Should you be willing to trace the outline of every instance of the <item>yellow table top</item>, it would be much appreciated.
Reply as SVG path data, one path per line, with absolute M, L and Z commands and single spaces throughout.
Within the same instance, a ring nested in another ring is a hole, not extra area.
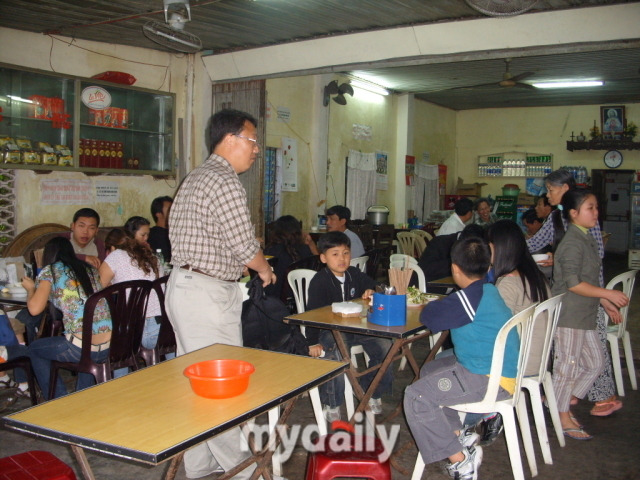
M 389 338 L 405 338 L 427 328 L 419 321 L 422 306 L 407 307 L 407 315 L 406 324 L 401 326 L 385 326 L 372 323 L 367 321 L 367 317 L 344 317 L 337 315 L 332 312 L 332 307 L 330 306 L 323 307 L 287 317 L 284 319 L 289 323 L 354 333 L 381 336 Z M 351 301 L 361 303 L 368 309 L 368 302 L 360 299 Z
M 7 427 L 91 449 L 154 464 L 161 462 L 193 446 L 278 405 L 291 398 L 320 384 L 344 371 L 348 363 L 324 360 L 247 348 L 216 344 L 67 396 L 36 406 L 3 418 Z M 248 390 L 240 396 L 228 399 L 209 399 L 197 396 L 191 390 L 188 379 L 182 373 L 187 366 L 200 361 L 223 358 L 241 359 L 252 363 L 257 371 L 251 376 Z
M 449 277 L 445 277 L 429 281 L 427 281 L 427 285 L 430 286 L 435 286 L 450 287 L 457 288 L 457 286 L 454 281 L 452 276 L 447 276 Z

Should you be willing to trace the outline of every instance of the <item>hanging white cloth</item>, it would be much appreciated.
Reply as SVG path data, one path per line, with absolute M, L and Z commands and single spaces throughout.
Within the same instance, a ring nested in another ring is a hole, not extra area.
M 346 205 L 351 211 L 351 219 L 364 219 L 369 206 L 375 204 L 376 194 L 376 169 L 377 165 L 375 153 L 366 153 L 350 150 L 347 162 L 347 178 Z
M 428 218 L 433 210 L 439 209 L 439 203 L 438 182 L 439 178 L 438 165 L 417 164 L 415 170 L 415 182 L 413 190 L 412 201 L 416 215 L 420 221 L 424 222 L 424 219 Z

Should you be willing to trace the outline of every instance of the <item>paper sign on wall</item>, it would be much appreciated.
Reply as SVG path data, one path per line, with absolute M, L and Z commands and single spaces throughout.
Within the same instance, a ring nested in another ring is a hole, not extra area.
M 91 180 L 65 180 L 59 179 L 57 180 L 42 180 L 40 186 L 41 197 L 39 202 L 43 205 L 85 205 L 92 204 L 94 195 L 93 190 L 93 186 Z
M 119 183 L 114 181 L 96 181 L 95 189 L 96 195 L 96 203 L 119 203 Z
M 388 190 L 388 156 L 386 152 L 376 152 L 376 188 L 379 190 Z
M 298 160 L 297 147 L 297 143 L 296 139 L 287 137 L 282 137 L 281 143 L 283 152 L 282 153 L 283 162 L 282 167 L 282 191 L 297 192 L 298 190 L 297 175 L 297 166 Z

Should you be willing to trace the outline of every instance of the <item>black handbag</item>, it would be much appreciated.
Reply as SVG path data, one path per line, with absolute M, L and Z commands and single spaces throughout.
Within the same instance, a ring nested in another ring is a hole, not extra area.
M 283 322 L 283 318 L 290 315 L 290 311 L 280 299 L 265 294 L 260 277 L 256 276 L 248 282 L 248 288 L 249 299 L 243 302 L 241 318 L 242 322 L 243 342 L 244 346 L 285 353 L 290 353 L 302 355 L 308 355 L 308 345 L 298 326 L 293 326 Z

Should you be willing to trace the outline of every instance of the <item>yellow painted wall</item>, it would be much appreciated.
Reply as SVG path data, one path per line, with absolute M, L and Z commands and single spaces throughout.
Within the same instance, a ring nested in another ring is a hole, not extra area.
M 0 28 L 0 62 L 83 77 L 88 77 L 108 70 L 128 72 L 138 79 L 134 86 L 176 93 L 176 118 L 184 118 L 186 111 L 188 56 L 182 54 L 174 55 L 153 50 L 77 40 L 70 45 L 71 39 L 59 36 L 57 40 L 43 35 L 4 28 Z M 174 195 L 177 185 L 175 180 L 155 180 L 149 176 L 106 176 L 88 177 L 80 173 L 64 172 L 37 175 L 32 171 L 18 170 L 16 183 L 17 189 L 16 201 L 17 215 L 16 224 L 18 232 L 38 223 L 49 222 L 69 224 L 73 214 L 78 208 L 87 206 L 96 209 L 103 218 L 102 224 L 106 226 L 121 225 L 132 215 L 140 215 L 152 220 L 149 210 L 152 199 L 161 195 Z M 39 204 L 41 179 L 82 179 L 118 181 L 120 189 L 120 202 L 116 204 L 104 203 L 88 205 L 74 205 L 52 206 Z M 188 168 L 191 163 L 200 163 L 204 157 L 202 137 L 205 115 L 202 105 L 210 112 L 210 81 L 202 82 L 204 70 L 200 62 L 193 62 L 195 81 L 192 119 L 194 135 L 190 138 L 194 161 L 187 158 L 181 160 Z M 177 124 L 176 138 L 180 137 Z
M 372 94 L 356 89 L 353 97 L 347 96 L 347 105 L 339 105 L 332 101 L 330 103 L 329 142 L 329 166 L 327 184 L 327 206 L 345 203 L 345 174 L 346 158 L 350 149 L 361 151 L 366 153 L 380 151 L 387 152 L 389 176 L 388 180 L 389 190 L 377 190 L 376 197 L 376 204 L 391 205 L 395 180 L 394 164 L 398 161 L 394 156 L 396 137 L 395 123 L 396 113 L 395 96 L 383 96 Z M 353 124 L 371 127 L 371 140 L 353 138 Z
M 417 161 L 421 161 L 424 152 L 430 152 L 430 164 L 443 164 L 447 166 L 447 190 L 451 188 L 455 180 L 452 173 L 456 171 L 456 144 L 457 122 L 457 113 L 453 110 L 442 107 L 420 100 L 415 100 L 414 117 L 414 128 L 413 151 Z
M 310 113 L 311 109 L 311 97 L 310 92 L 313 87 L 313 76 L 293 77 L 267 80 L 266 86 L 267 92 L 267 105 L 270 110 L 266 128 L 267 134 L 266 145 L 270 147 L 282 148 L 282 137 L 293 138 L 297 141 L 298 161 L 298 179 L 299 187 L 297 192 L 283 192 L 281 198 L 282 202 L 282 215 L 292 215 L 301 220 L 306 227 L 310 226 L 309 205 L 316 190 L 316 183 L 313 178 L 311 165 L 312 159 L 310 146 L 313 117 Z M 289 109 L 290 113 L 290 122 L 285 122 L 277 119 L 277 107 Z M 325 199 L 325 192 L 321 191 L 316 197 Z
M 606 168 L 603 162 L 604 151 L 577 151 L 571 152 L 566 149 L 566 141 L 570 139 L 572 132 L 577 135 L 582 131 L 587 135 L 595 120 L 599 128 L 600 104 L 587 106 L 574 106 L 472 110 L 457 112 L 457 133 L 456 140 L 459 158 L 458 168 L 454 171 L 454 175 L 462 177 L 466 183 L 485 182 L 489 184 L 483 187 L 482 194 L 495 196 L 501 194 L 501 187 L 506 183 L 517 183 L 523 192 L 525 186 L 523 178 L 490 178 L 477 176 L 477 156 L 493 153 L 516 151 L 520 152 L 549 153 L 553 155 L 553 169 L 563 166 L 585 166 L 588 170 Z M 621 169 L 640 169 L 640 150 L 621 151 L 624 157 Z M 640 125 L 640 104 L 626 104 L 626 119 Z

